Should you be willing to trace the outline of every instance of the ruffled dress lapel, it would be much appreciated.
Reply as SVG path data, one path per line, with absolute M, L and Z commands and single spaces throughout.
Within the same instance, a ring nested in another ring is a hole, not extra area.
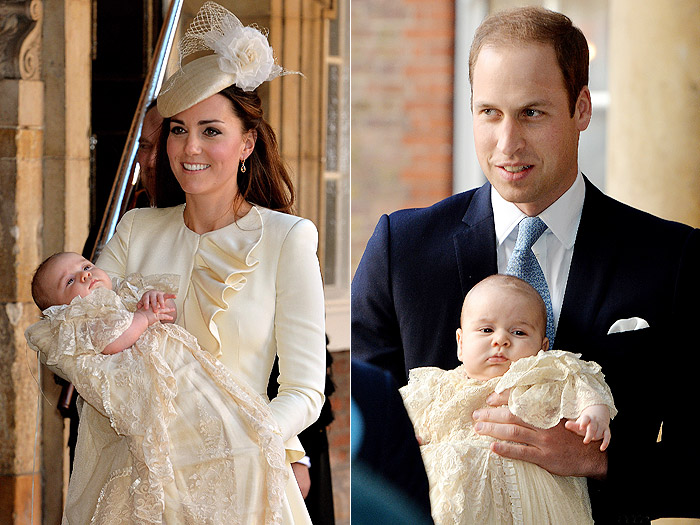
M 190 331 L 197 333 L 200 345 L 216 357 L 222 356 L 221 339 L 217 325 L 217 316 L 228 309 L 232 299 L 246 285 L 249 274 L 259 266 L 259 260 L 252 254 L 262 240 L 264 227 L 260 210 L 254 205 L 247 215 L 230 225 L 215 231 L 200 235 L 190 231 L 191 234 L 199 237 L 194 260 L 184 315 L 186 319 L 184 324 Z M 201 329 L 192 328 L 197 324 Z M 237 343 L 231 340 L 232 346 Z

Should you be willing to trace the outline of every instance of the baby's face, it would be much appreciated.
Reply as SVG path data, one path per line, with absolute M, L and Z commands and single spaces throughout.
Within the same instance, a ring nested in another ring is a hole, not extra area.
M 521 358 L 535 355 L 542 349 L 546 349 L 548 345 L 540 312 L 537 308 L 533 307 L 533 301 L 521 293 L 504 293 L 503 289 L 495 286 L 486 286 L 474 290 L 474 294 L 470 295 L 464 311 L 461 328 L 457 330 L 458 357 L 463 363 L 469 378 L 487 380 L 504 374 L 509 368 L 511 363 Z
M 85 297 L 98 288 L 112 289 L 111 280 L 105 272 L 97 267 L 77 253 L 66 253 L 58 256 L 53 260 L 49 262 L 49 266 L 44 273 L 42 285 L 51 301 L 52 305 L 69 304 L 75 296 Z

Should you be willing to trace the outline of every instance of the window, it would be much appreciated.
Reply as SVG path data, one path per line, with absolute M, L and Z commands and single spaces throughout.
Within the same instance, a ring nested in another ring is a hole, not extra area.
M 325 231 L 323 257 L 322 261 L 326 298 L 327 331 L 329 336 L 329 348 L 333 350 L 348 349 L 350 345 L 349 314 L 350 250 L 350 227 L 349 222 L 350 206 L 349 125 L 350 121 L 349 64 L 349 0 L 338 0 L 335 6 L 337 10 L 336 16 L 328 19 L 326 25 L 326 36 L 328 40 L 326 62 L 325 108 L 326 116 L 323 184 L 325 204 L 324 213 Z

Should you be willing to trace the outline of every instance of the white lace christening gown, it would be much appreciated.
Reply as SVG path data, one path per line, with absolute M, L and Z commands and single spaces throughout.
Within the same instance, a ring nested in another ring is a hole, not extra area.
M 585 407 L 595 404 L 607 404 L 613 417 L 616 413 L 611 393 L 598 364 L 581 360 L 579 355 L 557 349 L 515 361 L 505 375 L 484 382 L 467 377 L 463 366 L 447 371 L 433 367 L 417 368 L 410 371 L 409 384 L 399 389 L 417 434 L 422 440 L 421 452 L 429 479 L 432 515 L 437 525 L 454 524 L 568 524 L 589 524 L 593 522 L 585 478 L 556 476 L 533 464 L 501 457 L 490 451 L 489 446 L 495 439 L 474 433 L 473 411 L 486 406 L 486 397 L 493 392 L 510 388 L 509 409 L 526 422 L 540 428 L 552 428 L 563 418 L 576 418 Z
M 93 473 L 80 479 L 108 480 L 85 491 L 99 492 L 91 523 L 106 524 L 166 523 L 171 524 L 248 524 L 279 523 L 288 475 L 285 464 L 283 440 L 267 404 L 260 396 L 209 354 L 201 350 L 193 336 L 176 324 L 154 323 L 131 348 L 117 354 L 104 355 L 99 352 L 130 325 L 136 304 L 145 290 L 154 289 L 175 293 L 179 277 L 166 275 L 143 277 L 135 274 L 114 285 L 115 292 L 100 288 L 85 298 L 76 297 L 69 305 L 55 306 L 44 311 L 44 317 L 26 331 L 28 343 L 52 370 L 72 382 L 84 400 L 109 419 L 112 429 L 108 430 L 88 421 L 81 421 L 81 431 L 93 434 L 88 441 L 95 450 L 76 451 L 76 458 L 95 458 L 74 468 L 90 468 Z M 112 430 L 120 437 L 101 435 Z

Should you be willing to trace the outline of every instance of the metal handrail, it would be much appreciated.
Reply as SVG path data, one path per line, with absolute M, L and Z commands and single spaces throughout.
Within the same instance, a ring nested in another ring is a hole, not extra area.
M 132 122 L 127 139 L 98 233 L 91 247 L 86 247 L 85 252 L 89 254 L 88 260 L 96 260 L 104 246 L 114 233 L 119 220 L 126 211 L 134 186 L 130 183 L 135 167 L 135 161 L 143 123 L 148 105 L 155 99 L 164 79 L 166 63 L 173 47 L 182 8 L 183 0 L 172 0 L 162 28 Z M 66 418 L 69 414 L 71 405 L 75 396 L 74 386 L 70 383 L 65 383 L 56 407 Z
M 117 224 L 122 215 L 127 211 L 126 207 L 134 187 L 130 183 L 135 165 L 135 161 L 144 118 L 149 104 L 154 100 L 162 84 L 165 73 L 165 66 L 173 46 L 182 7 L 183 0 L 172 0 L 168 13 L 163 25 L 149 69 L 132 122 L 116 175 L 99 230 L 88 259 L 95 261 L 104 246 L 114 233 Z

